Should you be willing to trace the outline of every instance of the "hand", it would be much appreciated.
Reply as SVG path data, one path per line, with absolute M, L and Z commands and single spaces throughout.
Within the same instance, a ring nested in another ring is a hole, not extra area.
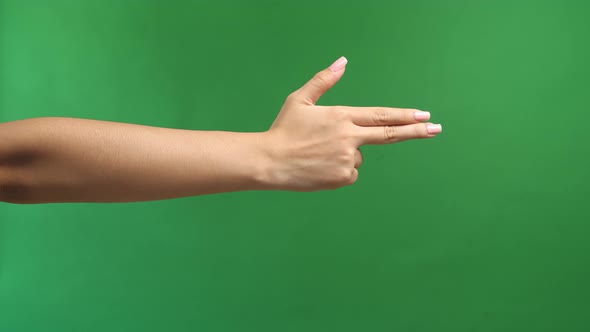
M 276 189 L 300 191 L 311 191 L 336 188 L 355 183 L 359 177 L 358 169 L 364 160 L 358 147 L 367 144 L 389 144 L 417 138 L 432 138 L 442 131 L 441 125 L 421 122 L 429 119 L 431 114 L 420 110 L 376 107 L 316 106 L 318 99 L 340 80 L 344 73 L 347 59 L 342 57 L 328 68 L 318 73 L 302 87 L 289 95 L 274 123 L 266 133 L 267 150 L 272 164 L 270 178 L 273 185 Z

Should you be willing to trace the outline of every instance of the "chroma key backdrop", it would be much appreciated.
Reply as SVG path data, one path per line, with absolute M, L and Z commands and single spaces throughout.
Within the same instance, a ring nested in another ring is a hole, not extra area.
M 483 1 L 451 0 L 278 1 L 212 0 L 193 1 L 119 0 L 0 0 L 0 122 L 43 116 L 67 116 L 197 130 L 264 131 L 271 125 L 287 95 L 342 55 L 350 60 L 343 79 L 319 101 L 321 105 L 379 106 L 415 108 L 432 112 L 432 120 L 445 128 L 437 138 L 362 148 L 365 158 L 357 184 L 337 190 L 308 193 L 251 191 L 143 203 L 19 205 L 0 203 L 0 332 L 136 331 L 274 332 L 279 331 L 530 332 L 553 331 L 590 331 L 590 184 L 589 91 L 590 63 L 590 2 L 569 0 L 513 0 Z

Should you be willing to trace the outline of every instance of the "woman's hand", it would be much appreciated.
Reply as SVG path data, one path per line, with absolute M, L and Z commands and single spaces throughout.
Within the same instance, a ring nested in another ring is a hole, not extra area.
M 359 147 L 366 144 L 390 144 L 412 139 L 434 137 L 443 130 L 440 124 L 422 123 L 430 118 L 430 114 L 420 110 L 376 107 L 316 106 L 318 99 L 340 80 L 345 71 L 347 59 L 342 57 L 328 68 L 318 73 L 301 88 L 289 95 L 273 125 L 266 133 L 266 150 L 271 162 L 269 181 L 275 189 L 302 191 L 310 191 L 336 188 L 355 183 L 359 177 L 358 170 L 363 160 Z
M 391 143 L 416 138 L 432 137 L 441 131 L 440 125 L 419 123 L 430 118 L 428 113 L 411 110 L 387 108 L 365 108 L 334 106 L 315 106 L 316 101 L 340 79 L 344 72 L 346 58 L 341 58 L 329 68 L 319 73 L 303 87 L 291 94 L 271 128 L 261 133 L 186 130 L 145 126 L 115 122 L 70 118 L 34 118 L 0 124 L 0 201 L 16 203 L 83 202 L 124 202 L 157 200 L 234 191 L 274 189 L 304 191 L 331 189 L 354 183 L 363 157 L 358 149 L 361 145 Z

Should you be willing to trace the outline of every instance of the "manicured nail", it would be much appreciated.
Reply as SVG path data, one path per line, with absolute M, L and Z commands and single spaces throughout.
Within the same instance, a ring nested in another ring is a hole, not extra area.
M 436 134 L 442 132 L 442 126 L 439 124 L 428 124 L 427 127 L 427 132 L 430 134 Z
M 419 121 L 421 121 L 428 120 L 430 117 L 430 112 L 418 111 L 414 113 L 414 118 Z
M 342 56 L 331 65 L 330 68 L 333 72 L 337 72 L 343 69 L 346 65 L 348 60 L 343 56 Z

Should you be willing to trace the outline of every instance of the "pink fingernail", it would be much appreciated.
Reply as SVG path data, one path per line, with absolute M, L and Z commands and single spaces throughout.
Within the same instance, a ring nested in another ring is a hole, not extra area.
M 343 69 L 346 65 L 348 60 L 343 56 L 342 56 L 331 65 L 330 68 L 333 72 L 337 72 Z
M 442 132 L 442 126 L 439 124 L 428 124 L 427 127 L 427 132 L 430 134 L 436 134 Z
M 414 118 L 419 121 L 421 121 L 428 120 L 430 117 L 430 112 L 418 111 L 414 113 Z

